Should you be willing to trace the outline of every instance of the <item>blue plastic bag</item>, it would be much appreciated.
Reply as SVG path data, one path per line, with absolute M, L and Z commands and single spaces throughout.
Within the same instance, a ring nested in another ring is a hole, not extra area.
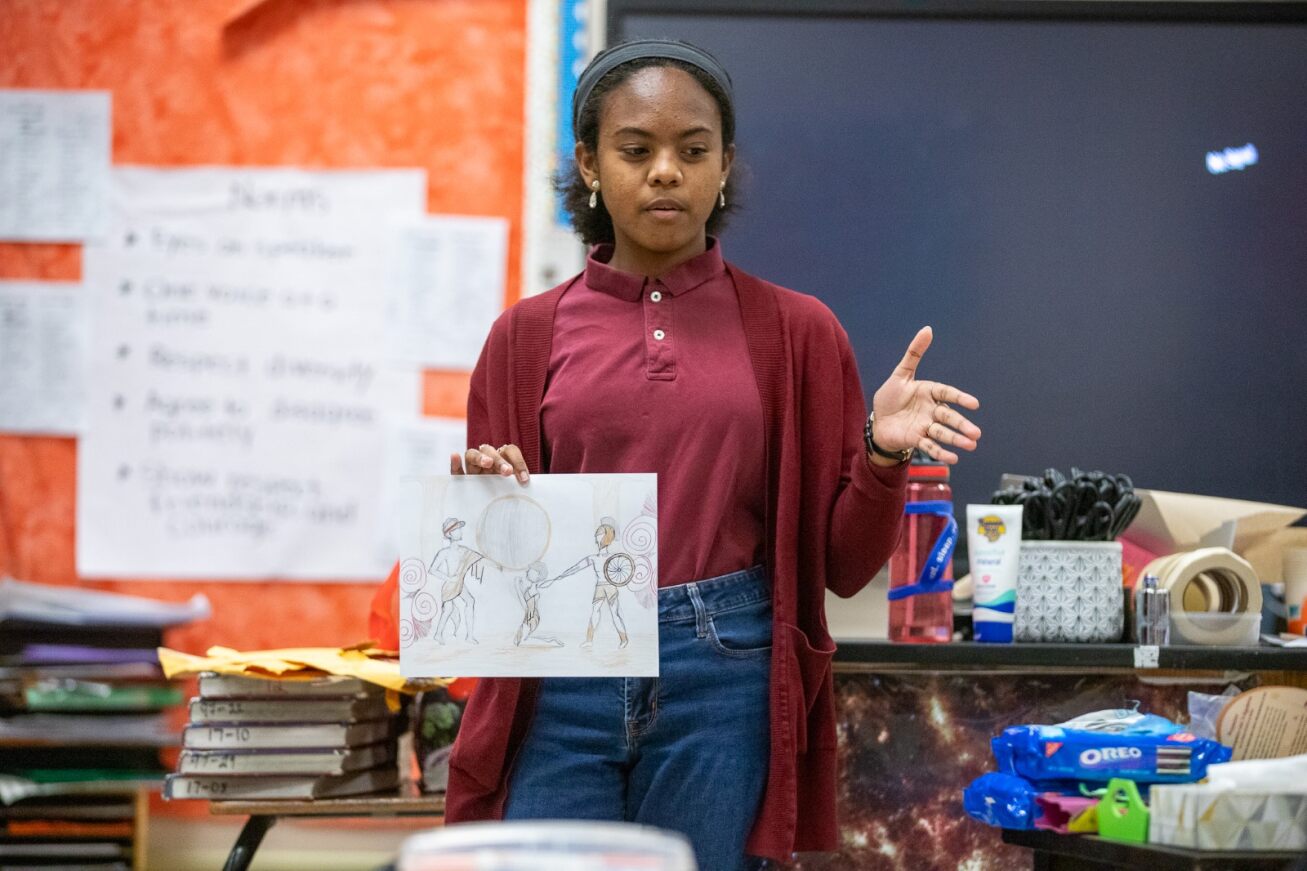
M 963 792 L 963 808 L 969 816 L 989 825 L 1010 829 L 1033 829 L 1040 812 L 1036 804 L 1036 797 L 1042 792 L 1020 777 L 999 773 L 987 773 L 977 778 Z
M 1058 725 L 1028 725 L 1008 728 L 990 742 L 1001 771 L 1036 782 L 1062 780 L 1104 783 L 1116 776 L 1142 783 L 1186 783 L 1203 779 L 1208 765 L 1229 761 L 1232 751 L 1218 742 L 1195 736 L 1165 718 L 1123 710 L 1095 712 Z

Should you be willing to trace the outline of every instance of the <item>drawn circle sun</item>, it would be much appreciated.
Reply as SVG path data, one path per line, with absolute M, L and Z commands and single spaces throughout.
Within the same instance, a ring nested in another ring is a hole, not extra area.
M 551 535 L 551 522 L 547 511 L 536 500 L 520 495 L 511 495 L 498 498 L 489 503 L 479 516 L 476 526 L 477 549 L 483 554 L 506 569 L 521 570 L 542 559 L 549 546 Z

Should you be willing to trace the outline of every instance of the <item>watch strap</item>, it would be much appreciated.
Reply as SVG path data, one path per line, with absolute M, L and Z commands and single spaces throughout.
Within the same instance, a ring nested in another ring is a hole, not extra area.
M 868 415 L 864 430 L 864 441 L 868 451 L 885 458 L 896 460 L 901 463 L 909 461 L 913 454 L 913 449 L 909 448 L 899 451 L 887 451 L 876 444 L 873 437 L 874 411 Z

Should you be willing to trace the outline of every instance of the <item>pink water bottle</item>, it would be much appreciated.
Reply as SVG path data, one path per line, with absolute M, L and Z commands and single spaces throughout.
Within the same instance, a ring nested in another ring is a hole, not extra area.
M 918 453 L 909 470 L 904 526 L 898 545 L 890 560 L 889 619 L 889 639 L 896 642 L 951 642 L 953 633 L 952 590 L 952 555 L 957 542 L 958 528 L 953 513 L 948 466 L 928 459 Z

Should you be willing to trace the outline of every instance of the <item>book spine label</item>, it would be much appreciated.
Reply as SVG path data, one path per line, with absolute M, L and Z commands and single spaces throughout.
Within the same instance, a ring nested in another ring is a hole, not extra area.
M 179 770 L 185 773 L 231 773 L 259 770 L 259 766 L 246 756 L 235 753 L 210 752 L 201 754 L 197 753 L 182 753 L 178 765 Z
M 170 799 L 217 799 L 231 797 L 238 797 L 242 790 L 240 782 L 211 778 L 175 777 L 167 780 L 167 793 Z
M 355 679 L 323 683 L 307 681 L 269 680 L 219 676 L 200 678 L 200 696 L 211 697 L 251 697 L 255 698 L 276 697 L 346 697 L 368 692 L 371 686 Z
M 251 726 L 238 724 L 192 724 L 183 730 L 183 747 L 190 749 L 241 749 L 306 748 L 335 747 L 350 738 L 348 728 L 338 724 L 296 724 Z

